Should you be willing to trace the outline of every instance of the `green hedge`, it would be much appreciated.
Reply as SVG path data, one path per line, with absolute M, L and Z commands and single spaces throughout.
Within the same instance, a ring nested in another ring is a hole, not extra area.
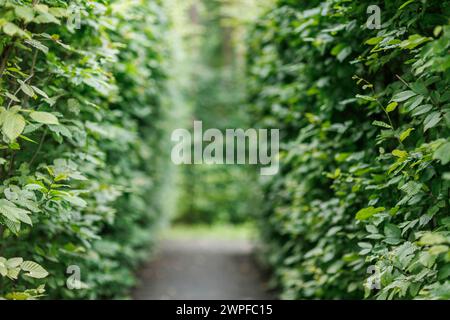
M 280 0 L 255 28 L 250 43 L 249 69 L 253 111 L 258 115 L 260 125 L 282 129 L 281 173 L 265 185 L 266 201 L 261 221 L 269 259 L 285 298 L 373 298 L 382 299 L 415 298 L 450 299 L 450 232 L 450 96 L 449 87 L 450 55 L 449 1 L 436 0 L 422 1 L 391 0 L 374 3 L 341 0 L 313 1 Z M 368 29 L 365 24 L 369 16 L 366 11 L 369 4 L 377 4 L 381 9 L 381 29 Z
M 163 152 L 159 141 L 164 130 L 160 124 L 164 117 L 161 96 L 164 88 L 166 55 L 164 48 L 166 21 L 160 1 L 109 1 L 103 0 L 70 2 L 55 0 L 0 0 L 0 213 L 0 295 L 8 299 L 27 299 L 45 295 L 51 298 L 114 298 L 126 296 L 128 288 L 134 284 L 133 269 L 146 255 L 153 236 L 152 229 L 161 218 L 161 203 L 157 188 L 163 181 L 160 169 Z M 69 289 L 66 282 L 72 280 L 77 267 L 81 273 L 80 289 Z

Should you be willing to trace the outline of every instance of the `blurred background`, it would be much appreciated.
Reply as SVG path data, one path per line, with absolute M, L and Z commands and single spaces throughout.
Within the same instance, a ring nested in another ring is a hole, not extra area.
M 271 1 L 244 0 L 234 1 L 187 0 L 189 1 L 172 1 L 170 11 L 175 25 L 172 31 L 178 34 L 179 51 L 183 52 L 175 71 L 182 93 L 182 105 L 176 114 L 179 118 L 176 122 L 180 128 L 192 129 L 193 120 L 203 121 L 203 129 L 216 128 L 223 132 L 228 128 L 251 128 L 250 115 L 247 107 L 245 74 L 246 70 L 246 39 L 253 22 Z M 178 183 L 179 189 L 179 197 L 173 220 L 174 226 L 204 225 L 250 226 L 258 207 L 261 196 L 257 187 L 258 172 L 255 167 L 242 165 L 194 165 L 180 167 Z M 182 75 L 178 67 L 181 63 L 184 67 Z

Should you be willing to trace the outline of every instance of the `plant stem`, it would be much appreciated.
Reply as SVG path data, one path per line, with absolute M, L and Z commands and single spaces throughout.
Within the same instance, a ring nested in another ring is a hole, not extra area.
M 403 79 L 398 75 L 396 73 L 396 77 L 404 84 L 406 85 L 404 86 L 406 86 L 410 89 L 411 89 L 410 85 Z
M 39 145 L 32 158 L 29 163 L 29 167 L 30 166 L 33 164 L 42 148 L 44 142 L 46 137 L 47 132 L 47 128 L 45 128 L 45 129 L 39 143 Z
M 14 171 L 14 167 L 16 151 L 13 151 L 11 154 L 10 158 L 10 162 L 8 172 L 8 177 L 11 177 Z
M 0 71 L 0 79 L 1 79 L 3 75 L 5 70 L 6 70 L 7 62 L 12 51 L 14 45 L 10 44 L 4 50 L 1 56 Z

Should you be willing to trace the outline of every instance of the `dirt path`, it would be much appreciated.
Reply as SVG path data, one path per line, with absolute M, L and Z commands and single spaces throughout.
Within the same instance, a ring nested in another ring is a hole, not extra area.
M 211 299 L 215 300 L 236 299 L 240 300 L 253 299 L 270 299 L 274 297 L 267 292 L 265 279 L 255 264 L 252 255 L 253 248 L 250 242 L 243 240 L 183 240 L 165 240 L 162 244 L 159 252 L 153 261 L 143 268 L 140 273 L 140 285 L 134 292 L 134 299 L 152 299 L 156 300 L 167 299 Z

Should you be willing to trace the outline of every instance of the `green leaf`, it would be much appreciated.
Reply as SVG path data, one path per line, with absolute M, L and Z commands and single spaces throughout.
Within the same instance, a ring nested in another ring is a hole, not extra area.
M 407 1 L 400 6 L 398 10 L 401 10 L 410 4 L 416 1 L 417 0 L 411 0 Z
M 20 85 L 21 90 L 27 95 L 31 97 L 34 97 L 35 94 L 34 91 L 31 86 L 30 86 L 23 81 L 19 80 L 18 81 Z
M 5 199 L 0 199 L 0 214 L 2 214 L 8 219 L 14 222 L 19 222 L 22 218 L 23 215 L 28 215 L 29 211 L 19 208 L 16 205 L 9 201 Z
M 442 234 L 434 232 L 426 232 L 420 239 L 418 242 L 418 244 L 423 246 L 428 245 L 434 245 L 446 243 L 447 241 L 446 239 Z
M 411 132 L 415 130 L 414 128 L 409 128 L 405 130 L 401 133 L 399 138 L 402 143 L 406 138 L 408 138 L 410 136 Z
M 6 299 L 16 301 L 24 301 L 30 299 L 31 297 L 28 293 L 24 292 L 12 292 L 5 295 L 5 297 Z
M 434 127 L 440 122 L 442 118 L 440 113 L 438 112 L 433 112 L 426 117 L 424 121 L 424 132 L 425 132 L 429 129 L 433 128 Z
M 426 37 L 424 37 L 418 34 L 413 34 L 415 35 L 410 35 L 407 40 L 405 40 L 400 43 L 400 47 L 404 49 L 407 49 L 411 50 L 424 43 L 433 39 Z
M 8 22 L 4 25 L 3 26 L 3 32 L 8 35 L 12 37 L 16 35 L 16 34 L 20 34 L 22 31 L 18 26 L 12 23 Z
M 409 181 L 399 189 L 406 193 L 409 197 L 411 197 L 417 194 L 421 191 L 422 187 L 422 185 L 423 184 L 412 181 Z
M 413 118 L 414 117 L 427 113 L 431 110 L 432 110 L 433 106 L 430 104 L 426 104 L 421 106 L 420 106 L 416 108 L 412 114 Z
M 9 140 L 13 141 L 22 134 L 23 131 L 26 125 L 25 120 L 20 114 L 8 112 L 4 120 L 2 128 L 3 133 L 7 136 Z
M 0 261 L 0 275 L 4 277 L 7 275 L 8 271 L 7 266 L 6 268 L 5 264 Z
M 372 124 L 376 126 L 386 128 L 393 129 L 392 126 L 384 122 L 380 121 L 376 121 L 378 120 L 372 122 Z
M 2 126 L 9 112 L 7 111 L 6 110 L 4 107 L 0 107 L 0 126 Z
M 385 209 L 384 207 L 380 207 L 376 208 L 372 206 L 371 207 L 365 208 L 358 211 L 355 217 L 358 220 L 366 220 L 368 219 L 377 213 L 385 211 Z
M 83 207 L 85 207 L 87 204 L 85 200 L 79 197 L 75 196 L 65 196 L 62 198 L 67 201 L 76 206 Z
M 28 214 L 30 212 L 21 209 L 21 210 L 16 212 L 18 220 L 26 224 L 31 225 L 32 225 L 32 221 Z
M 6 98 L 7 97 L 13 101 L 20 103 L 20 100 L 14 95 L 7 92 L 5 94 Z
M 365 242 L 358 242 L 358 246 L 364 249 L 372 249 L 373 245 L 372 247 L 372 244 Z
M 33 278 L 40 279 L 44 278 L 48 276 L 48 273 L 43 267 L 36 263 L 32 261 L 24 261 L 21 265 L 22 270 L 27 272 L 25 275 Z
M 31 139 L 26 136 L 22 135 L 19 136 L 19 137 L 24 140 L 32 143 L 37 144 L 37 142 Z
M 49 99 L 49 96 L 43 91 L 37 87 L 35 86 L 31 86 L 32 89 L 38 94 L 42 96 L 47 99 Z
M 401 236 L 401 229 L 397 226 L 393 224 L 386 224 L 384 228 L 384 233 L 387 238 L 399 239 Z
M 39 41 L 38 41 L 34 39 L 28 39 L 24 42 L 39 50 L 46 54 L 48 53 L 49 49 L 49 48 Z
M 385 38 L 381 37 L 375 37 L 371 38 L 364 43 L 371 45 L 375 45 L 382 41 Z
M 437 38 L 441 33 L 443 29 L 443 27 L 441 26 L 436 26 L 433 31 L 433 35 Z
M 358 98 L 368 101 L 378 101 L 375 98 L 370 96 L 357 94 L 356 97 L 357 98 Z
M 23 258 L 19 257 L 15 257 L 17 258 L 12 258 L 7 260 L 6 265 L 9 268 L 14 268 L 18 267 L 22 264 L 23 260 Z
M 11 279 L 15 280 L 17 279 L 20 272 L 20 268 L 8 268 L 8 272 L 7 277 Z
M 378 234 L 378 229 L 373 225 L 367 225 L 366 228 L 366 230 L 370 233 L 374 234 Z
M 408 91 L 404 91 L 397 94 L 392 98 L 392 101 L 398 102 L 402 102 L 412 97 L 417 95 L 417 93 L 416 93 L 411 90 L 406 90 Z
M 35 111 L 30 113 L 30 117 L 36 122 L 45 124 L 50 125 L 55 125 L 59 124 L 58 118 L 52 114 L 47 112 L 39 112 Z
M 412 111 L 421 104 L 424 99 L 424 97 L 420 95 L 418 95 L 407 101 L 407 103 L 405 103 L 405 106 L 408 112 L 410 112 Z
M 34 17 L 34 11 L 32 8 L 23 6 L 19 6 L 15 8 L 15 13 L 19 18 L 23 19 L 27 23 L 32 21 Z
M 434 152 L 433 159 L 436 159 L 441 161 L 442 165 L 445 165 L 449 163 L 450 161 L 450 142 L 447 142 L 443 144 Z
M 351 53 L 352 52 L 352 48 L 349 46 L 344 48 L 339 52 L 339 53 L 336 58 L 337 58 L 337 60 L 341 62 L 345 60 Z
M 424 82 L 420 81 L 416 81 L 418 82 L 411 83 L 410 86 L 411 89 L 418 94 L 424 97 L 425 96 L 427 96 L 428 92 L 427 86 L 426 86 Z
M 53 7 L 49 8 L 49 13 L 50 13 L 56 17 L 60 18 L 65 17 L 66 17 L 70 14 L 67 9 L 63 8 L 56 7 Z
M 390 113 L 391 112 L 395 110 L 398 105 L 398 103 L 396 102 L 391 102 L 386 108 L 386 112 Z
M 73 113 L 78 114 L 79 114 L 80 110 L 80 104 L 78 100 L 74 99 L 70 98 L 72 99 L 68 99 L 67 103 L 68 105 L 68 110 Z

